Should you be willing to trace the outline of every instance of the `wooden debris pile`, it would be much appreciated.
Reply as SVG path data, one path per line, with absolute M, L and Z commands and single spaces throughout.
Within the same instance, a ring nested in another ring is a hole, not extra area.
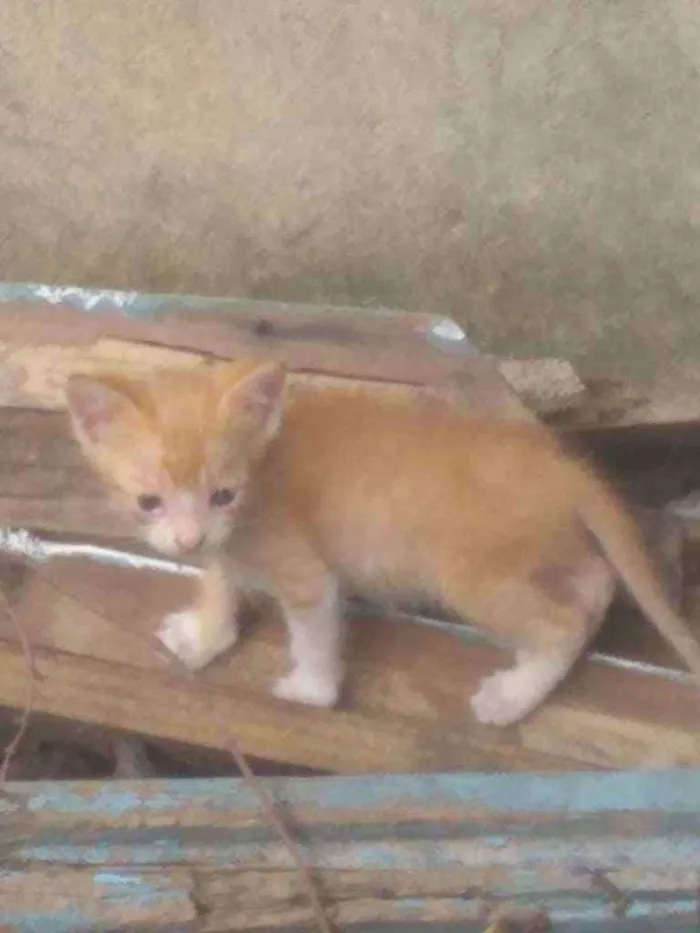
M 15 778 L 231 773 L 230 746 L 233 737 L 267 771 L 293 768 L 335 773 L 475 770 L 522 771 L 699 764 L 700 744 L 693 687 L 593 663 L 583 664 L 556 697 L 520 726 L 505 730 L 480 727 L 471 720 L 468 698 L 478 680 L 502 661 L 499 651 L 440 630 L 358 609 L 352 628 L 350 681 L 341 708 L 331 711 L 304 709 L 273 700 L 268 689 L 285 662 L 283 629 L 270 605 L 260 606 L 239 648 L 200 675 L 187 675 L 164 656 L 152 635 L 163 614 L 189 601 L 192 579 L 98 564 L 89 560 L 65 559 L 34 567 L 4 559 L 0 565 L 2 589 L 11 609 L 0 621 L 0 705 L 6 712 L 0 727 L 8 740 L 30 698 L 30 722 L 7 773 Z M 501 371 L 495 361 L 479 355 L 466 340 L 426 315 L 363 316 L 363 327 L 349 311 L 293 309 L 250 303 L 237 315 L 195 314 L 181 308 L 138 320 L 115 311 L 87 314 L 66 304 L 0 312 L 0 418 L 0 526 L 133 547 L 70 438 L 60 400 L 64 375 L 107 363 L 131 370 L 169 363 L 191 365 L 205 354 L 275 356 L 287 360 L 299 379 L 365 380 L 375 391 L 446 393 L 454 402 L 513 417 L 531 417 L 506 380 L 532 388 L 521 368 Z M 607 636 L 607 648 L 638 659 L 673 664 L 647 625 L 621 603 L 616 631 Z M 663 551 L 679 585 L 684 533 L 680 521 L 662 516 L 655 501 L 652 536 Z M 38 676 L 31 681 L 17 628 L 29 639 Z M 556 370 L 573 397 L 581 386 Z M 590 450 L 596 447 L 582 435 L 577 440 Z M 550 396 L 542 410 L 553 410 Z

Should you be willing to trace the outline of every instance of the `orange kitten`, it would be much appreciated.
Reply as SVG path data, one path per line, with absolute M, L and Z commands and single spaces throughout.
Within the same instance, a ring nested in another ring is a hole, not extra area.
M 300 390 L 285 402 L 285 372 L 276 364 L 233 363 L 202 366 L 192 371 L 159 371 L 142 380 L 110 375 L 72 377 L 66 390 L 74 429 L 85 453 L 152 546 L 171 555 L 199 553 L 206 561 L 198 604 L 166 618 L 160 639 L 192 669 L 202 667 L 236 641 L 236 607 L 242 591 L 261 588 L 279 600 L 289 630 L 292 670 L 274 688 L 278 697 L 323 707 L 336 703 L 344 679 L 339 595 L 347 591 L 376 598 L 400 595 L 438 601 L 515 649 L 516 664 L 483 680 L 471 703 L 479 721 L 508 725 L 529 713 L 562 680 L 601 623 L 614 591 L 615 568 L 656 626 L 700 679 L 700 647 L 667 601 L 633 523 L 611 492 L 583 466 L 564 457 L 550 434 L 541 426 L 471 417 L 448 407 L 377 398 L 369 393 L 325 388 Z

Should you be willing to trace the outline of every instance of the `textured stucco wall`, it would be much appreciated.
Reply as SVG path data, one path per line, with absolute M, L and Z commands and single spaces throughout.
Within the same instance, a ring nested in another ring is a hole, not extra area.
M 700 5 L 692 0 L 434 0 L 58 0 L 2 0 L 0 18 L 0 278 L 416 308 L 447 312 L 469 325 L 473 336 L 497 351 L 559 353 L 612 371 L 700 369 L 700 76 Z

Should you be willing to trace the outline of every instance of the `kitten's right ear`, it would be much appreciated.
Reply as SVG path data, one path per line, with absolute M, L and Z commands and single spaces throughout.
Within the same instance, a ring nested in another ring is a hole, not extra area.
M 262 364 L 243 378 L 239 379 L 235 387 L 235 392 L 238 402 L 246 411 L 264 418 L 269 417 L 280 404 L 285 385 L 286 375 L 285 367 L 279 363 L 272 362 Z
M 74 375 L 67 380 L 65 394 L 75 434 L 82 443 L 98 444 L 104 440 L 114 423 L 115 419 L 133 404 L 126 396 L 96 376 Z
M 236 381 L 224 394 L 219 407 L 220 416 L 226 418 L 233 412 L 255 428 L 264 440 L 269 440 L 277 431 L 281 423 L 283 402 L 286 379 L 286 368 L 280 364 L 269 362 L 258 366 L 242 378 L 236 373 Z

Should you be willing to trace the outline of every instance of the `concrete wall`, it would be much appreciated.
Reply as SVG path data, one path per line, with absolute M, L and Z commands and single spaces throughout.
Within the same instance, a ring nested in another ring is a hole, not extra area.
M 482 344 L 513 353 L 554 352 L 614 371 L 691 372 L 700 356 L 700 327 L 696 322 L 700 282 L 700 4 L 688 0 L 167 0 L 2 0 L 0 15 L 0 278 L 429 309 L 455 315 Z

